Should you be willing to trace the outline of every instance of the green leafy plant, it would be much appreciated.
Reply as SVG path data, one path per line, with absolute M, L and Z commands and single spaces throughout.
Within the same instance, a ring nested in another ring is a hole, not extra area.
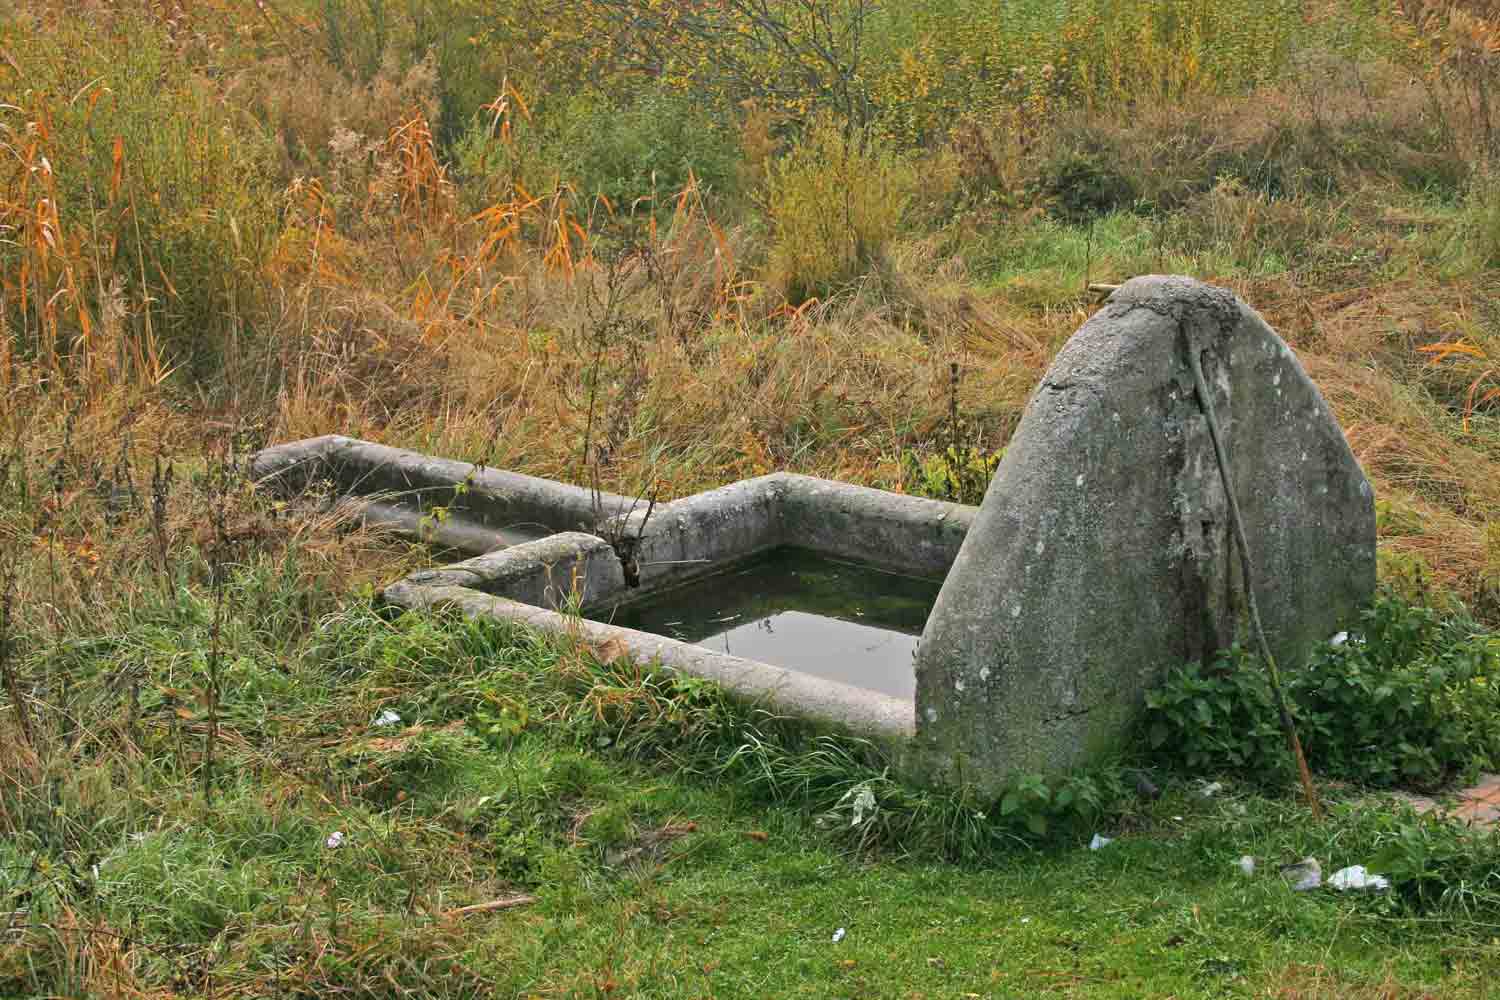
M 1362 616 L 1361 628 L 1339 644 L 1320 645 L 1301 668 L 1286 674 L 1287 692 L 1312 765 L 1323 773 L 1376 786 L 1408 785 L 1436 787 L 1458 775 L 1493 768 L 1500 758 L 1500 637 L 1480 632 L 1472 621 L 1383 593 Z M 1283 776 L 1274 707 L 1260 671 L 1247 651 L 1236 646 L 1207 667 L 1193 663 L 1174 672 L 1165 684 L 1148 694 L 1144 723 L 1147 742 L 1156 755 L 1188 771 L 1228 771 L 1262 779 Z
M 1387 876 L 1406 903 L 1420 912 L 1447 907 L 1457 911 L 1492 910 L 1500 905 L 1500 831 L 1471 828 L 1433 814 L 1418 815 L 1410 811 L 1380 819 L 1376 839 L 1378 848 L 1367 863 L 1367 869 Z
M 1286 757 L 1268 684 L 1248 651 L 1236 646 L 1207 667 L 1193 662 L 1173 671 L 1167 682 L 1147 694 L 1144 728 L 1148 745 L 1154 754 L 1190 773 L 1228 771 L 1279 777 L 1285 774 Z
M 902 488 L 907 492 L 925 497 L 972 505 L 981 504 L 996 469 L 1004 455 L 1005 448 L 991 451 L 983 446 L 982 436 L 961 411 L 959 388 L 962 371 L 959 362 L 950 362 L 948 390 L 948 414 L 944 430 L 947 446 L 935 453 L 923 453 L 913 449 L 903 450 L 901 457 Z
M 902 488 L 908 493 L 930 498 L 971 505 L 980 504 L 1005 450 L 989 451 L 977 445 L 949 446 L 941 452 L 924 455 L 910 449 L 903 452 L 901 458 Z

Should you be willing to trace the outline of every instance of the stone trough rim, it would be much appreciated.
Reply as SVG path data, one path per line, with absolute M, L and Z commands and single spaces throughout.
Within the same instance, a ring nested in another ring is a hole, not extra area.
M 717 652 L 692 643 L 561 612 L 459 586 L 429 586 L 404 579 L 386 587 L 381 596 L 386 601 L 409 610 L 435 610 L 445 606 L 456 606 L 464 615 L 524 626 L 538 632 L 582 642 L 588 647 L 620 642 L 634 662 L 667 672 L 683 674 L 714 682 L 734 697 L 777 714 L 830 725 L 891 748 L 911 742 L 916 733 L 915 700 L 890 695 L 760 661 Z
M 583 610 L 668 592 L 779 546 L 801 546 L 828 558 L 852 560 L 886 572 L 940 580 L 979 508 L 782 471 L 727 483 L 655 506 L 642 556 L 670 549 L 738 516 L 755 530 L 711 546 L 702 571 L 672 566 L 626 591 L 618 591 L 618 558 L 599 531 L 554 528 L 552 535 L 506 545 L 501 532 L 456 512 L 426 540 L 441 545 L 468 540 L 472 558 L 419 569 L 386 586 L 378 595 L 383 602 L 413 610 L 455 605 L 467 615 L 522 625 L 540 633 L 583 640 L 587 644 L 617 643 L 635 663 L 709 680 L 741 702 L 867 739 L 898 757 L 916 737 L 917 723 L 915 697 L 901 697 L 762 661 L 553 609 L 560 603 L 555 594 L 543 599 L 489 590 L 475 564 L 536 562 L 539 567 L 601 571 L 606 592 L 584 598 Z M 357 474 L 345 487 L 355 492 L 383 466 L 399 477 L 430 481 L 435 468 L 457 477 L 472 468 L 497 482 L 548 491 L 575 501 L 581 487 L 338 435 L 326 435 L 268 447 L 253 460 L 258 484 L 283 491 L 323 463 L 340 463 Z M 642 501 L 604 493 L 605 505 L 620 511 L 603 524 L 626 535 L 639 534 L 645 515 Z M 354 509 L 396 510 L 401 497 L 350 494 L 343 499 Z M 409 495 L 418 500 L 437 488 L 429 482 Z

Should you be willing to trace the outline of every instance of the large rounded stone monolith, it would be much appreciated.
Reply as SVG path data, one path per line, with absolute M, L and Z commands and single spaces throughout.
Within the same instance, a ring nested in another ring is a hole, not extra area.
M 1231 293 L 1186 278 L 1153 276 L 1130 280 L 1068 341 L 1032 396 L 926 625 L 917 654 L 917 770 L 930 779 L 967 782 L 993 792 L 1015 771 L 1057 772 L 1120 746 L 1146 690 L 1172 666 L 1208 657 L 1241 635 L 1244 601 L 1229 512 L 1204 412 L 1195 393 L 1187 351 L 1198 351 L 1222 429 L 1255 569 L 1258 603 L 1272 649 L 1283 663 L 1291 663 L 1354 617 L 1375 586 L 1375 523 L 1372 491 L 1331 412 L 1291 350 L 1261 317 Z

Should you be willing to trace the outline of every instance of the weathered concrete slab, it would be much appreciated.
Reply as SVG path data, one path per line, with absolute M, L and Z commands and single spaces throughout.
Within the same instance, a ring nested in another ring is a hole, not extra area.
M 375 501 L 364 509 L 366 519 L 405 534 L 475 554 L 560 531 L 593 530 L 599 520 L 613 518 L 645 505 L 644 501 L 527 475 L 460 462 L 337 435 L 331 435 L 265 448 L 252 459 L 251 476 L 261 487 L 294 497 L 321 480 L 341 496 Z M 443 508 L 443 524 L 426 516 L 435 507 Z M 460 495 L 455 486 L 468 480 L 470 486 Z
M 587 533 L 567 532 L 491 552 L 440 568 L 413 572 L 405 580 L 428 587 L 462 587 L 548 609 L 578 608 L 616 598 L 626 590 L 621 564 L 610 545 L 599 537 Z
M 1287 662 L 1352 618 L 1376 584 L 1373 494 L 1327 405 L 1289 348 L 1254 311 L 1230 293 L 1185 278 L 1147 277 L 1129 281 L 1067 343 L 1034 393 L 939 596 L 919 647 L 916 703 L 922 768 L 931 777 L 967 780 L 993 791 L 1014 771 L 1057 771 L 1118 746 L 1147 688 L 1171 665 L 1207 656 L 1234 639 L 1244 607 L 1227 503 L 1187 357 L 1199 351 L 1223 430 L 1257 573 L 1257 597 L 1274 651 Z

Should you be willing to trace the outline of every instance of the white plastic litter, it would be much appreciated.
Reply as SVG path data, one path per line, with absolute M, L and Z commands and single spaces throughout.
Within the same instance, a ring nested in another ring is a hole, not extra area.
M 1199 791 L 1200 795 L 1204 798 L 1211 798 L 1223 791 L 1223 783 L 1216 781 L 1202 785 Z
M 1339 891 L 1382 891 L 1389 888 L 1390 882 L 1386 877 L 1369 873 L 1363 866 L 1356 865 L 1341 869 L 1332 875 L 1328 881 L 1330 887 Z
M 863 782 L 845 794 L 846 800 L 853 792 L 851 827 L 856 827 L 862 824 L 865 820 L 867 812 L 873 817 L 876 810 L 876 800 L 873 791 L 868 782 Z
M 846 935 L 846 930 L 844 927 L 840 927 L 832 934 L 832 942 L 836 944 L 843 940 Z
M 1245 855 L 1240 857 L 1236 863 L 1240 871 L 1247 876 L 1253 876 L 1256 868 L 1256 863 L 1253 856 Z
M 1104 837 L 1100 834 L 1096 833 L 1093 837 L 1088 846 L 1090 851 L 1096 851 L 1104 847 L 1113 842 L 1114 838 L 1108 838 Z
M 1348 642 L 1349 636 L 1348 631 L 1340 631 L 1330 638 L 1329 645 L 1336 647 L 1343 646 Z
M 387 727 L 399 724 L 402 720 L 398 713 L 392 710 L 388 709 L 381 712 L 372 722 L 372 727 Z
M 1318 888 L 1321 883 L 1321 866 L 1317 859 L 1311 857 L 1307 857 L 1298 863 L 1282 866 L 1280 870 L 1283 877 L 1290 883 L 1293 891 L 1306 891 Z
M 345 834 L 341 831 L 334 831 L 325 839 L 325 846 L 329 849 L 337 849 L 344 845 L 345 839 Z

